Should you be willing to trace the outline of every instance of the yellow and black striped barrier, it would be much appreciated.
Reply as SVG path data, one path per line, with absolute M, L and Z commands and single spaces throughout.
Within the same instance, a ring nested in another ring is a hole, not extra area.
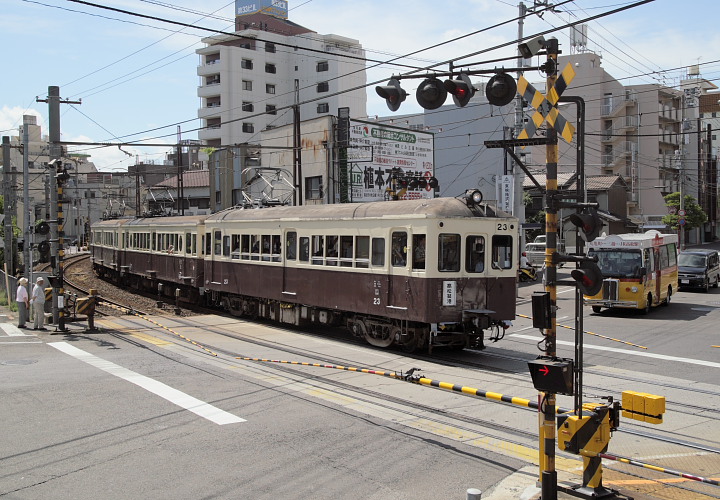
M 717 486 L 720 486 L 720 482 L 718 479 L 710 478 L 705 478 L 697 475 L 686 473 L 672 469 L 649 464 L 628 458 L 604 453 L 596 453 L 595 455 L 600 458 L 616 461 L 627 464 L 651 470 L 684 478 Z M 591 454 L 591 451 L 586 453 Z
M 413 373 L 419 369 L 413 368 L 406 373 L 391 371 L 393 372 L 383 371 L 338 365 L 303 362 L 294 361 L 276 360 L 264 358 L 240 357 L 236 357 L 236 359 L 251 361 L 275 363 L 317 367 L 334 369 L 371 374 L 404 380 L 407 380 L 413 377 Z

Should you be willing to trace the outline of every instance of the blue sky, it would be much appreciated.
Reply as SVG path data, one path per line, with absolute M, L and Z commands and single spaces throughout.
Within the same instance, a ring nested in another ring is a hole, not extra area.
M 139 18 L 65 0 L 4 0 L 0 31 L 5 60 L 0 107 L 0 129 L 3 135 L 16 135 L 24 114 L 36 114 L 47 134 L 47 104 L 35 101 L 46 97 L 48 86 L 59 85 L 62 99 L 82 100 L 82 105 L 61 105 L 61 139 L 68 141 L 126 141 L 145 140 L 155 143 L 175 143 L 178 123 L 183 131 L 199 128 L 196 66 L 199 62 L 195 52 L 207 32 Z M 516 21 L 449 43 L 445 42 L 517 17 L 519 1 L 491 0 L 410 0 L 352 2 L 344 0 L 289 0 L 289 19 L 321 34 L 331 33 L 360 40 L 370 59 L 385 60 L 435 45 L 442 45 L 400 61 L 421 68 L 515 40 L 519 29 Z M 677 83 L 689 65 L 700 64 L 701 76 L 714 82 L 720 75 L 720 33 L 717 28 L 720 6 L 715 0 L 657 0 L 589 23 L 588 48 L 602 54 L 604 68 L 615 77 L 629 83 Z M 208 28 L 232 31 L 233 2 L 226 0 L 98 0 L 92 3 Z M 556 0 L 557 11 L 525 19 L 524 34 L 530 35 L 634 3 L 620 0 Z M 161 161 L 168 148 L 123 147 L 132 157 L 115 147 L 89 150 L 99 170 L 122 171 L 138 159 Z M 390 113 L 370 86 L 367 115 L 386 115 Z M 368 71 L 368 82 L 388 79 L 397 68 L 382 64 Z M 494 52 L 481 54 L 468 60 L 474 62 L 515 55 L 514 44 Z M 570 52 L 568 29 L 554 32 L 564 52 Z M 421 111 L 410 96 L 399 111 L 403 113 Z M 197 139 L 196 132 L 185 132 L 182 138 Z M 539 74 L 527 75 L 532 82 L 542 80 Z M 525 6 L 532 6 L 534 0 L 525 0 Z

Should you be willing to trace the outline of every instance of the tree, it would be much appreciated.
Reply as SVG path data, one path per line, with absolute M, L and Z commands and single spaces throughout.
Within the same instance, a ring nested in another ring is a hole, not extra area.
M 687 230 L 702 226 L 708 220 L 707 215 L 697 203 L 695 198 L 690 195 L 684 195 L 685 222 L 684 229 Z M 662 217 L 662 222 L 676 231 L 680 226 L 678 222 L 680 218 L 677 213 L 680 207 L 680 195 L 678 191 L 664 196 L 666 207 L 674 208 L 673 212 Z

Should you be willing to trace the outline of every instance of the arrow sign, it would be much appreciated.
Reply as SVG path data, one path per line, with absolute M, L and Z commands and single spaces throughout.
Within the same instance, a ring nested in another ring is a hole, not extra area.
M 539 369 L 539 372 L 543 374 L 545 376 L 547 376 L 549 372 L 549 368 L 547 366 L 543 366 L 543 367 Z

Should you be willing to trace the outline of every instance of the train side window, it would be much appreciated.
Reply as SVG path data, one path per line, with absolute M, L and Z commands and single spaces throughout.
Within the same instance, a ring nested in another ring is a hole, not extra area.
M 270 235 L 261 235 L 262 247 L 262 261 L 270 261 L 271 257 L 271 239 Z
M 231 238 L 231 246 L 232 250 L 231 255 L 231 259 L 240 259 L 240 235 L 234 234 L 233 234 Z
M 178 252 L 181 252 L 183 247 L 183 244 L 182 235 L 176 235 L 177 241 L 176 247 L 178 250 Z
M 480 273 L 484 272 L 485 262 L 485 238 L 482 236 L 476 236 L 472 235 L 466 237 L 466 272 L 471 273 Z
M 340 265 L 344 267 L 352 267 L 353 255 L 353 236 L 340 236 Z
M 368 268 L 370 263 L 369 256 L 370 238 L 367 236 L 357 236 L 355 239 L 355 267 L 362 268 Z
M 286 234 L 286 255 L 288 260 L 295 260 L 296 258 L 297 236 L 296 232 L 293 231 Z
M 260 250 L 260 244 L 259 237 L 256 235 L 251 235 L 251 260 L 259 260 Z
M 377 267 L 380 266 L 384 266 L 385 260 L 385 238 L 372 238 L 372 265 Z
M 305 262 L 309 261 L 309 237 L 300 237 L 300 241 L 299 260 Z
M 456 234 L 440 234 L 438 240 L 438 270 L 444 272 L 455 272 L 460 270 L 460 235 Z
M 312 257 L 311 264 L 319 265 L 323 265 L 323 259 L 324 237 L 320 235 L 312 235 Z
M 214 250 L 213 254 L 219 256 L 221 255 L 222 246 L 222 242 L 221 231 L 215 231 L 214 234 Z M 164 239 L 166 243 L 166 237 L 168 235 L 164 235 Z
M 492 267 L 495 269 L 508 269 L 512 268 L 512 237 L 508 235 L 493 235 L 492 240 Z
M 392 241 L 391 264 L 395 267 L 405 267 L 407 263 L 407 232 L 392 232 Z
M 250 260 L 250 235 L 244 234 L 241 237 L 241 260 Z
M 229 235 L 225 235 L 224 237 L 223 235 L 223 256 L 228 257 L 230 256 L 231 245 L 230 244 L 230 237 Z
M 329 266 L 338 266 L 338 236 L 334 235 L 332 236 L 326 236 L 326 259 L 325 264 Z
M 413 243 L 412 248 L 413 254 L 412 269 L 417 270 L 425 270 L 426 242 L 426 234 L 413 234 Z
M 271 258 L 272 262 L 280 262 L 282 253 L 281 239 L 281 235 L 272 235 L 272 239 L 271 250 L 272 251 Z
M 191 233 L 185 233 L 185 244 L 186 242 L 185 252 L 186 254 L 190 254 L 195 253 L 192 250 Z
M 212 251 L 211 235 L 210 231 L 205 234 L 204 241 L 205 255 L 210 255 L 212 254 L 211 249 Z
M 156 250 L 156 234 L 157 233 L 153 232 L 151 234 L 151 250 L 154 251 Z

